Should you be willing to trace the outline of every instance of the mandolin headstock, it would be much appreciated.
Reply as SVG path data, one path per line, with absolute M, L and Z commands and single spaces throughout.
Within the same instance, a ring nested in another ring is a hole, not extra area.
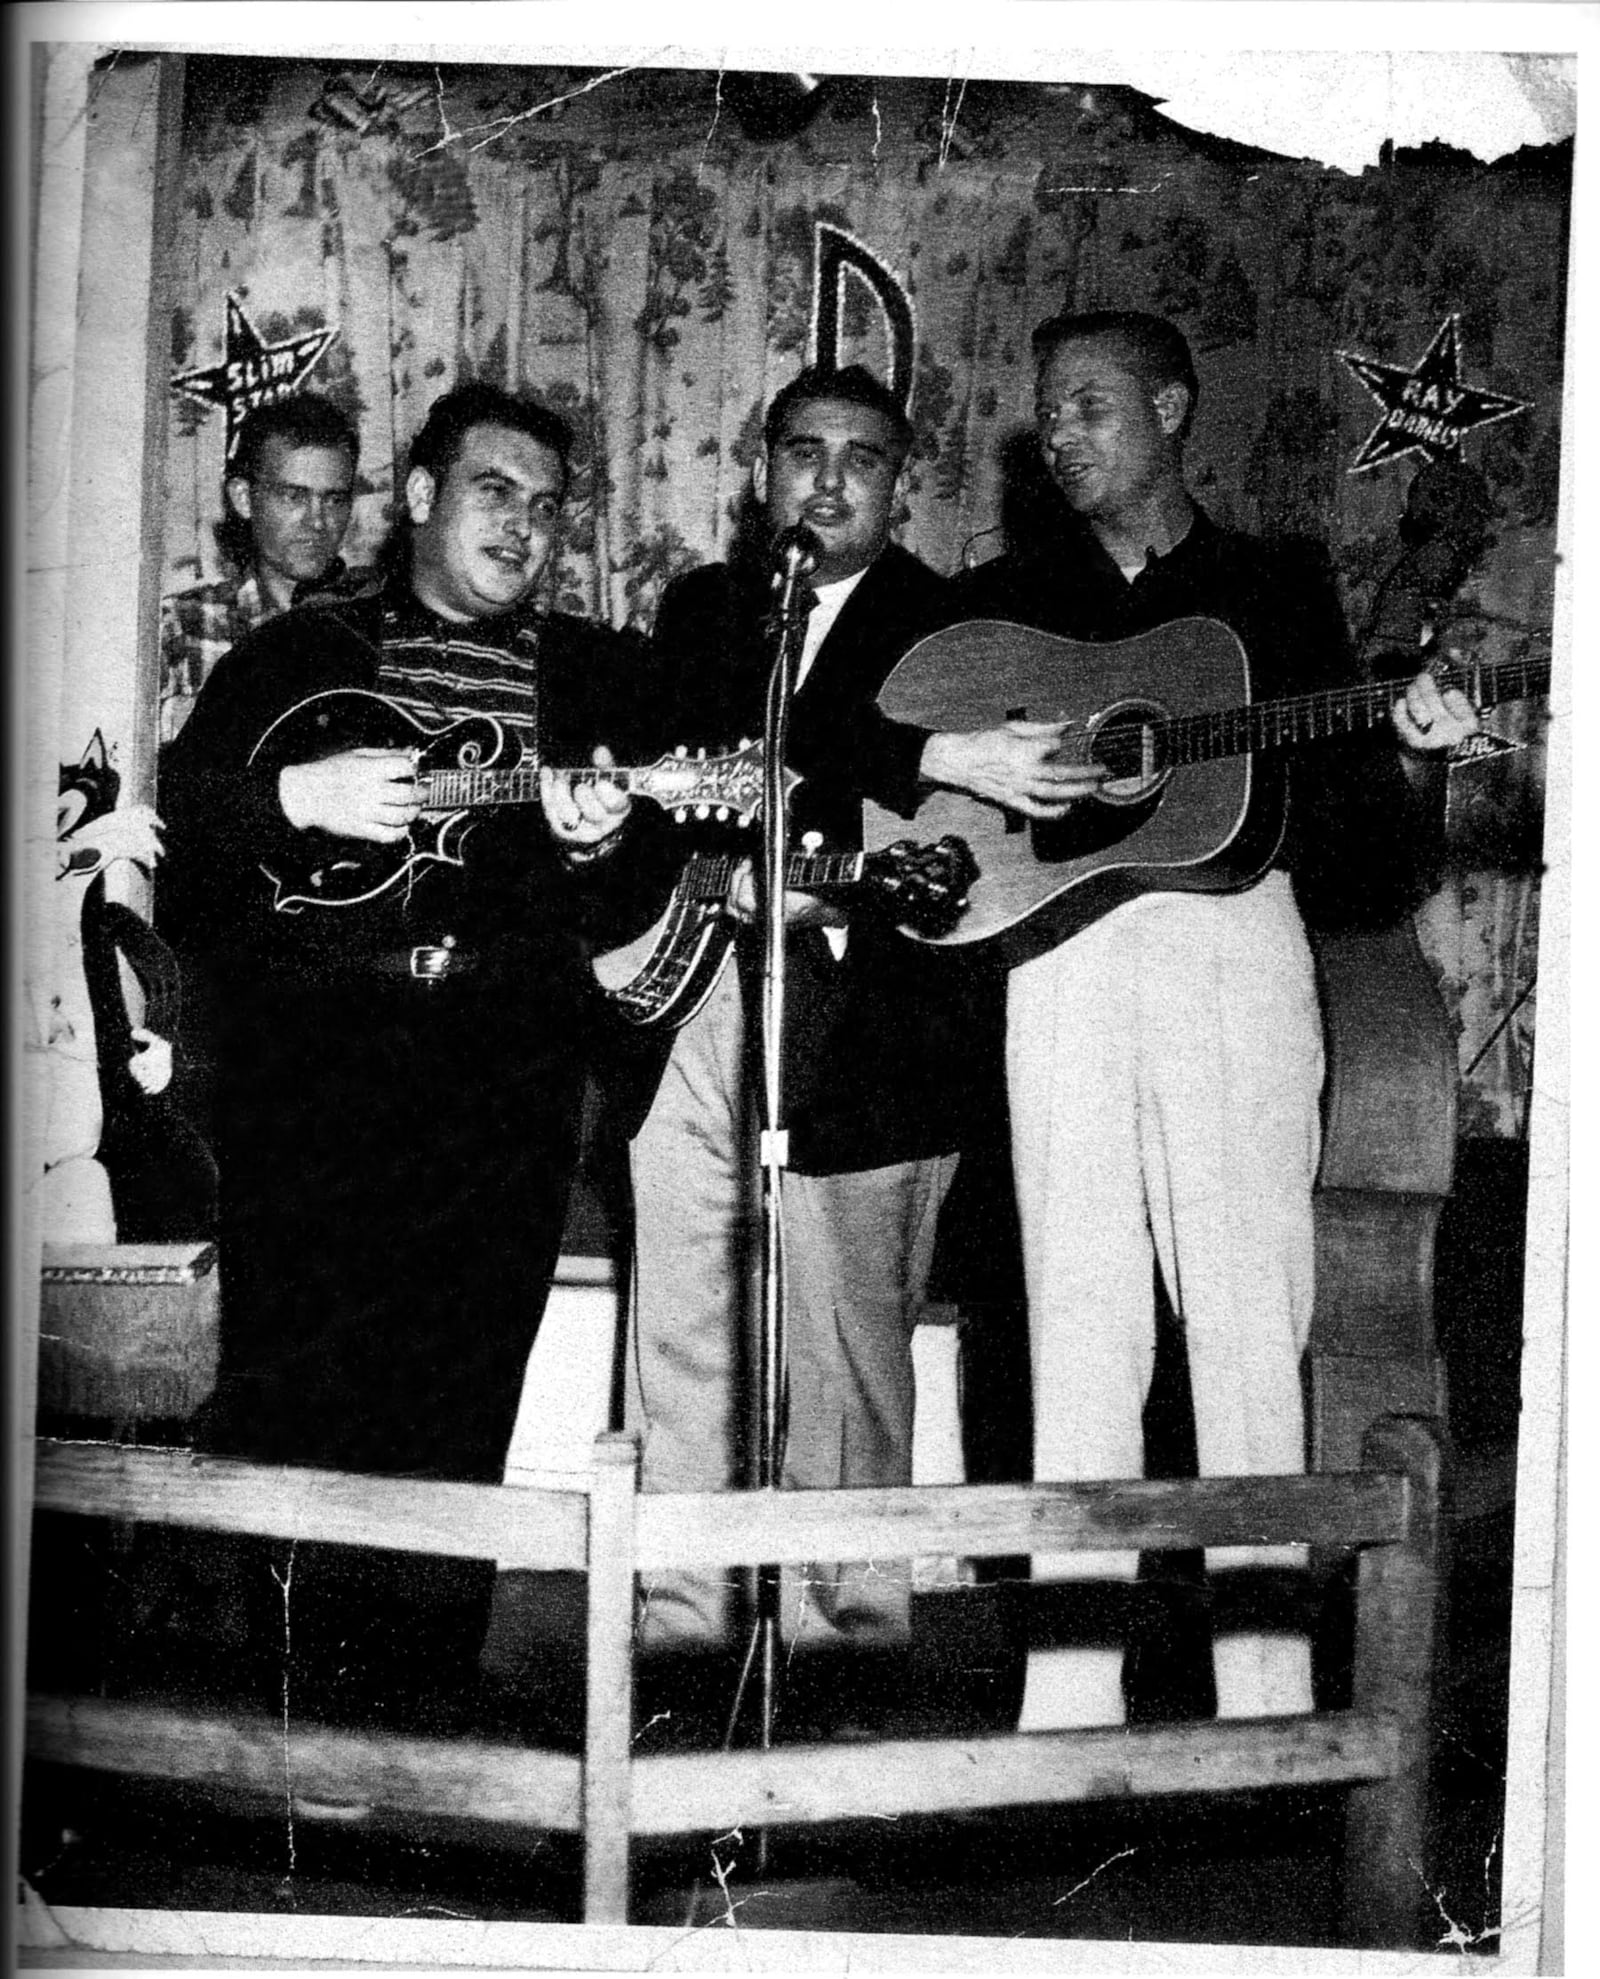
M 734 752 L 708 756 L 703 749 L 692 755 L 683 747 L 632 773 L 629 787 L 667 810 L 679 820 L 714 818 L 748 827 L 759 817 L 763 808 L 766 772 L 760 743 L 746 743 Z M 783 781 L 786 794 L 800 780 L 797 773 L 786 768 Z

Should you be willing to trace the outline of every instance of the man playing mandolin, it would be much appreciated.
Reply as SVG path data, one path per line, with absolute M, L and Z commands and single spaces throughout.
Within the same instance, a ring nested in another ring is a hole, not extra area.
M 1472 705 L 1422 672 L 1392 708 L 1392 730 L 1289 751 L 1287 831 L 1275 813 L 1254 829 L 1265 871 L 1227 892 L 1143 891 L 1055 943 L 1036 938 L 1008 979 L 1007 1068 L 1035 1388 L 1035 1477 L 1047 1481 L 1142 1475 L 1141 1417 L 1154 1357 L 1154 1262 L 1185 1330 L 1202 1474 L 1289 1473 L 1305 1465 L 1300 1369 L 1312 1312 L 1312 1193 L 1318 1156 L 1323 1053 L 1317 992 L 1302 916 L 1318 925 L 1385 925 L 1417 904 L 1427 762 L 1478 726 Z M 1152 315 L 1110 312 L 1054 318 L 1035 332 L 1037 436 L 1059 500 L 1038 538 L 962 579 L 961 602 L 971 618 L 1009 621 L 1084 641 L 1126 640 L 1180 620 L 1206 617 L 1232 629 L 1248 658 L 1251 702 L 1358 679 L 1327 560 L 1217 526 L 1184 485 L 1183 449 L 1199 393 L 1191 355 L 1176 327 Z M 925 784 L 969 793 L 1033 823 L 1034 843 L 1090 802 L 1113 772 L 1079 755 L 1052 705 L 984 729 L 926 733 L 920 764 Z M 1278 1572 L 1218 1580 L 1214 1667 L 1220 1716 L 1277 1715 L 1311 1709 L 1309 1641 L 1297 1622 L 1292 1577 Z M 1025 1728 L 1119 1723 L 1123 1718 L 1121 1626 L 1112 1601 L 1080 1601 L 1072 1642 L 1033 1650 L 1021 1718 Z M 1039 1579 L 1131 1577 L 1135 1560 L 1102 1555 L 1034 1561 Z M 1278 1568 L 1304 1564 L 1294 1549 L 1241 1549 L 1211 1566 Z M 1264 800 L 1281 787 L 1262 770 Z
M 358 1471 L 498 1482 L 558 1248 L 575 1157 L 590 1000 L 582 927 L 603 902 L 629 799 L 606 779 L 525 769 L 497 788 L 499 808 L 446 820 L 429 815 L 422 764 L 441 753 L 472 774 L 499 735 L 511 764 L 537 746 L 547 763 L 587 760 L 633 659 L 618 635 L 535 608 L 568 487 L 568 429 L 552 413 L 484 385 L 466 385 L 438 400 L 410 450 L 404 566 L 375 597 L 291 611 L 250 635 L 217 666 L 162 765 L 161 800 L 172 846 L 161 918 L 191 965 L 207 973 L 220 1014 L 217 1100 L 223 1353 L 208 1447 L 224 1455 Z M 431 1630 L 446 1673 L 471 1670 L 491 1582 L 489 1567 L 300 1548 L 293 1565 L 295 1668 L 319 1679 L 337 1666 L 359 1694 L 393 1655 L 422 1669 Z

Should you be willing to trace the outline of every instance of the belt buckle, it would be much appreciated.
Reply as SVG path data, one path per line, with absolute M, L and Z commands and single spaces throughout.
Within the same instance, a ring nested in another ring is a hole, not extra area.
M 409 973 L 413 978 L 430 982 L 444 979 L 450 971 L 454 958 L 454 939 L 448 937 L 442 944 L 413 946 L 409 956 Z

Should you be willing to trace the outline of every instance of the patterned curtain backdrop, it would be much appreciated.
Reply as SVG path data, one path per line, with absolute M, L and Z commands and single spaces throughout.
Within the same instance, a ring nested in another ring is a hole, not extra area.
M 1189 455 L 1195 488 L 1221 521 L 1326 539 L 1359 629 L 1402 550 L 1399 525 L 1419 457 L 1347 471 L 1381 411 L 1337 353 L 1413 366 L 1448 316 L 1459 315 L 1463 379 L 1531 408 L 1471 434 L 1463 452 L 1492 499 L 1492 538 L 1455 598 L 1448 643 L 1495 660 L 1550 648 L 1571 147 L 1521 153 L 1493 168 L 1434 146 L 1357 177 L 1181 132 L 1130 91 L 1014 84 L 834 78 L 805 129 L 779 138 L 739 79 L 709 73 L 405 67 L 343 72 L 312 62 L 191 60 L 173 370 L 221 362 L 229 291 L 267 343 L 327 325 L 339 336 L 308 381 L 358 418 L 364 457 L 348 557 L 370 561 L 393 522 L 396 461 L 438 392 L 470 374 L 531 392 L 571 417 L 581 445 L 570 527 L 552 593 L 562 608 L 647 627 L 668 578 L 727 549 L 745 496 L 764 403 L 809 355 L 815 226 L 825 220 L 852 234 L 901 277 L 915 308 L 914 451 L 900 539 L 940 569 L 993 553 L 1029 473 L 1030 328 L 1061 306 L 1154 308 L 1175 317 L 1195 345 L 1204 387 Z M 1501 709 L 1495 724 L 1532 748 L 1453 775 L 1453 865 L 1419 925 L 1460 1028 L 1468 1131 L 1522 1132 L 1531 1052 L 1542 749 L 1532 708 Z M 165 588 L 216 575 L 223 441 L 221 413 L 173 396 Z M 863 285 L 849 281 L 842 318 L 846 352 L 882 368 L 886 333 Z

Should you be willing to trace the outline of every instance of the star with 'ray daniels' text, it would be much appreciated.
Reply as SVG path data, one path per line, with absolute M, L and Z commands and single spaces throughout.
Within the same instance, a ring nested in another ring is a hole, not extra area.
M 226 417 L 225 459 L 232 460 L 241 426 L 251 410 L 293 396 L 340 335 L 337 327 L 307 331 L 274 343 L 265 342 L 247 316 L 236 293 L 228 293 L 224 357 L 222 363 L 172 374 L 170 389 L 204 403 L 224 406 Z
M 1459 456 L 1462 440 L 1470 431 L 1529 409 L 1529 403 L 1461 383 L 1459 316 L 1453 313 L 1446 319 L 1418 364 L 1409 369 L 1340 350 L 1338 355 L 1384 409 L 1383 416 L 1364 441 L 1348 472 L 1355 473 L 1415 451 L 1434 460 Z

